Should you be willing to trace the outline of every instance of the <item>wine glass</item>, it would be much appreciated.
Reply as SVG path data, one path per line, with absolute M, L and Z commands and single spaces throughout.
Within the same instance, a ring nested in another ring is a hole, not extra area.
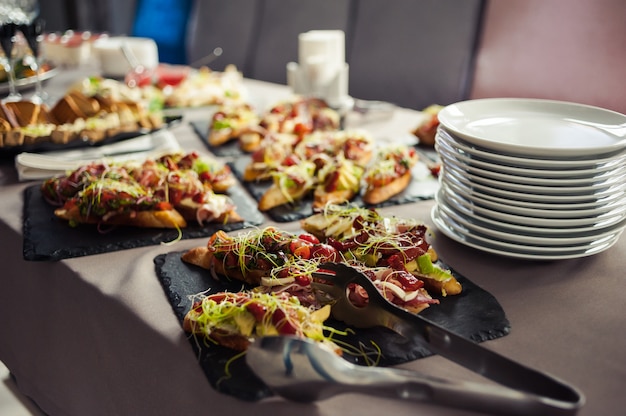
M 34 64 L 30 67 L 35 71 L 36 83 L 36 92 L 31 96 L 30 101 L 40 104 L 45 102 L 48 94 L 43 91 L 41 78 L 42 58 L 39 52 L 39 48 L 42 39 L 45 23 L 42 18 L 37 17 L 30 24 L 23 24 L 19 26 L 20 31 L 22 32 L 30 48 L 34 62 Z
M 30 25 L 40 13 L 39 0 L 3 0 L 0 4 L 0 44 L 5 54 L 5 58 L 4 67 L 9 76 L 9 95 L 2 101 L 16 101 L 21 99 L 21 95 L 16 90 L 15 67 L 16 59 L 13 55 L 13 50 L 16 32 L 21 25 Z
M 9 84 L 9 95 L 2 100 L 6 102 L 21 100 L 21 95 L 16 90 L 15 62 L 15 59 L 12 54 L 17 26 L 15 23 L 7 22 L 3 22 L 0 28 L 0 44 L 4 53 L 3 65 L 8 76 Z

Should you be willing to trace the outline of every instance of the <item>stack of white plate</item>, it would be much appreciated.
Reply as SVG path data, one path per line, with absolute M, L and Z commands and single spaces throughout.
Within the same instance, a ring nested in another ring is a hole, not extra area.
M 435 145 L 442 162 L 441 185 L 431 217 L 442 233 L 466 245 L 489 252 L 520 258 L 547 260 L 582 257 L 602 252 L 615 244 L 626 226 L 626 115 L 595 107 L 558 101 L 519 99 L 483 99 L 460 102 L 446 107 L 439 113 L 440 125 Z

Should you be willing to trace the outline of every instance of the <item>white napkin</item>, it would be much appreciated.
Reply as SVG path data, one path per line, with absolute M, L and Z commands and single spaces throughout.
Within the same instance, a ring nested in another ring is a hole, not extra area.
M 122 162 L 128 160 L 144 160 L 148 158 L 155 158 L 167 153 L 172 153 L 182 150 L 176 138 L 170 131 L 163 129 L 149 134 L 103 146 L 69 150 L 65 151 L 56 151 L 37 153 L 24 152 L 17 155 L 15 161 L 15 165 L 18 172 L 18 177 L 20 181 L 44 179 L 75 169 L 80 166 L 94 161 L 103 159 L 113 162 Z

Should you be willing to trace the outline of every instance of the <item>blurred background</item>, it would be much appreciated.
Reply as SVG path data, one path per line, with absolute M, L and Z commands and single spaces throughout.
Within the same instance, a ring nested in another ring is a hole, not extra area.
M 207 55 L 217 46 L 223 49 L 223 55 L 211 64 L 211 69 L 220 70 L 233 63 L 246 77 L 286 84 L 286 63 L 298 60 L 297 34 L 314 29 L 338 29 L 346 32 L 346 60 L 350 66 L 349 91 L 354 98 L 389 101 L 408 108 L 421 109 L 433 103 L 445 105 L 464 99 L 497 96 L 511 96 L 558 99 L 596 105 L 626 113 L 626 85 L 623 81 L 623 69 L 626 65 L 626 2 L 619 0 L 552 0 L 548 2 L 541 0 L 318 0 L 311 1 L 269 0 L 41 0 L 41 14 L 47 23 L 47 31 L 76 30 L 151 37 L 158 43 L 161 62 L 189 64 Z
M 219 71 L 229 64 L 234 64 L 247 77 L 286 84 L 285 63 L 297 60 L 297 34 L 313 29 L 340 29 L 346 32 L 346 60 L 350 66 L 350 94 L 357 98 L 389 101 L 405 107 L 421 109 L 432 103 L 447 104 L 464 99 L 497 96 L 515 96 L 559 99 L 590 104 L 626 112 L 626 85 L 623 81 L 623 69 L 626 65 L 626 3 L 622 0 L 550 0 L 390 0 L 317 0 L 311 1 L 266 0 L 41 0 L 41 15 L 47 21 L 47 31 L 81 30 L 151 37 L 158 43 L 161 61 L 169 63 L 190 63 L 207 55 L 216 47 L 223 47 L 223 55 L 210 66 Z

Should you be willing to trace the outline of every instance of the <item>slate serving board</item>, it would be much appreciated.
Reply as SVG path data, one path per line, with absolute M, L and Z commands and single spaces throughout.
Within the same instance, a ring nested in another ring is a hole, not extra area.
M 25 189 L 24 194 L 23 223 L 23 256 L 26 261 L 54 261 L 152 245 L 173 241 L 179 237 L 179 231 L 172 229 L 157 229 L 122 227 L 117 227 L 99 231 L 97 226 L 88 224 L 72 227 L 65 221 L 55 217 L 54 208 L 44 200 L 40 190 L 40 185 L 34 185 Z M 229 195 L 237 207 L 237 212 L 246 221 L 238 223 L 223 224 L 219 223 L 212 223 L 201 226 L 192 222 L 182 232 L 182 239 L 207 237 L 219 230 L 231 231 L 261 224 L 266 218 L 257 210 L 254 202 L 240 185 L 235 185 L 229 191 Z
M 382 203 L 374 205 L 365 204 L 359 194 L 351 202 L 358 206 L 365 206 L 376 208 L 405 204 L 423 200 L 433 199 L 439 188 L 439 184 L 438 179 L 432 176 L 424 176 L 429 173 L 424 173 L 418 177 L 415 177 L 404 191 Z M 313 207 L 313 196 L 310 195 L 297 202 L 283 205 L 270 209 L 267 213 L 275 222 L 287 222 L 296 221 L 310 216 L 314 214 Z M 238 158 L 228 163 L 235 175 L 256 201 L 259 201 L 264 193 L 271 185 L 271 180 L 252 182 L 243 181 L 243 176 L 246 166 L 250 163 L 251 157 L 247 155 L 238 157 Z M 421 165 L 414 168 L 423 172 L 429 172 L 425 164 L 418 162 Z
M 170 127 L 180 122 L 184 118 L 180 116 L 169 116 L 165 117 L 163 126 L 156 129 L 146 129 L 146 128 L 128 132 L 123 132 L 107 137 L 97 142 L 93 142 L 86 140 L 73 140 L 67 143 L 54 143 L 45 139 L 32 144 L 25 144 L 17 146 L 10 146 L 0 147 L 0 158 L 11 159 L 20 153 L 25 152 L 42 152 L 66 150 L 85 148 L 95 148 L 130 139 L 143 135 L 155 132 L 162 129 Z
M 232 158 L 236 158 L 247 154 L 241 150 L 238 140 L 232 140 L 220 146 L 212 146 L 208 141 L 208 136 L 210 121 L 208 120 L 195 120 L 190 122 L 195 132 L 211 153 L 219 157 Z
M 477 342 L 493 339 L 504 336 L 510 332 L 510 324 L 501 306 L 492 295 L 457 273 L 452 271 L 463 287 L 463 291 L 460 295 L 441 298 L 439 305 L 434 305 L 423 311 L 421 315 L 448 329 Z M 255 401 L 273 395 L 266 385 L 247 367 L 244 357 L 231 350 L 189 335 L 189 340 L 198 357 L 199 362 L 210 384 L 218 391 L 249 401 Z M 213 293 L 224 291 L 238 291 L 245 287 L 241 282 L 214 279 L 207 270 L 185 263 L 181 259 L 182 252 L 173 252 L 157 256 L 154 260 L 156 274 L 182 327 L 183 318 L 191 305 L 190 296 L 209 290 Z M 372 347 L 373 343 L 381 348 L 382 354 L 378 365 L 387 366 L 403 363 L 431 355 L 430 351 L 418 345 L 412 345 L 404 338 L 385 328 L 355 329 L 354 334 L 340 338 L 354 346 L 362 345 L 369 351 L 374 352 Z M 325 322 L 336 329 L 346 329 L 345 325 L 332 319 Z M 362 356 L 345 356 L 349 361 L 359 364 L 365 364 Z

